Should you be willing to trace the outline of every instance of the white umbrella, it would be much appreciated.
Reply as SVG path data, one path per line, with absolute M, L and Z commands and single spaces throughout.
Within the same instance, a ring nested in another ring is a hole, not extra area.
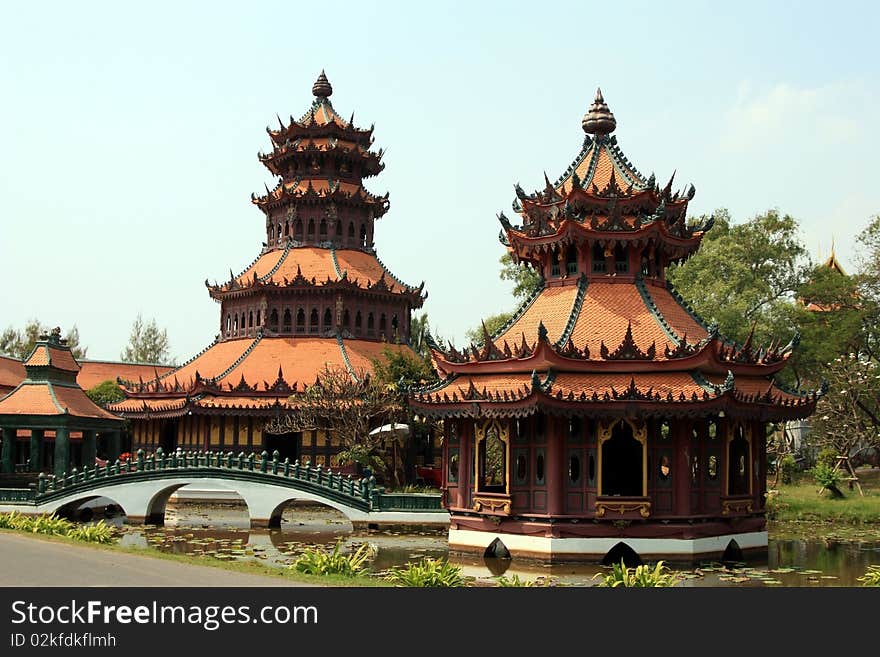
M 377 427 L 370 431 L 368 435 L 397 434 L 400 436 L 408 436 L 410 433 L 410 428 L 408 424 L 396 423 L 394 424 L 388 424 Z

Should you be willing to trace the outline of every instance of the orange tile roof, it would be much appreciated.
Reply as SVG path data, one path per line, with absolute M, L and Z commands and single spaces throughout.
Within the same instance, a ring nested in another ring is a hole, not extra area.
M 118 413 L 138 412 L 142 412 L 145 407 L 151 411 L 156 412 L 182 409 L 186 404 L 186 399 L 182 397 L 178 398 L 170 398 L 129 398 L 114 404 L 108 405 L 110 409 Z
M 32 352 L 24 362 L 25 367 L 32 366 L 50 366 L 60 370 L 71 372 L 78 372 L 80 367 L 70 350 L 65 348 L 59 348 L 50 344 L 38 343 Z
M 344 367 L 343 357 L 335 338 L 268 337 L 261 340 L 241 363 L 219 382 L 222 386 L 237 385 L 243 376 L 250 385 L 266 383 L 271 384 L 276 380 L 280 366 L 285 380 L 290 384 L 294 383 L 311 385 L 319 373 L 328 365 L 332 367 Z M 216 376 L 220 371 L 209 375 L 205 372 L 202 376 Z
M 316 101 L 309 113 L 313 114 L 315 121 L 318 125 L 325 125 L 333 123 L 341 127 L 346 127 L 350 124 L 338 114 L 328 99 L 324 98 Z M 308 114 L 304 118 L 308 119 Z
M 81 369 L 77 376 L 77 384 L 86 391 L 105 381 L 115 381 L 118 377 L 124 380 L 135 381 L 140 377 L 146 380 L 155 378 L 157 372 L 160 376 L 173 369 L 171 366 L 110 361 L 84 360 L 80 363 Z
M 610 396 L 613 391 L 624 393 L 634 380 L 639 393 L 647 393 L 650 388 L 652 394 L 659 393 L 665 402 L 668 395 L 672 394 L 676 401 L 683 392 L 689 401 L 695 393 L 701 400 L 705 391 L 687 372 L 632 373 L 606 374 L 560 373 L 552 379 L 549 394 L 554 396 L 560 391 L 565 398 L 571 393 L 577 398 L 583 393 L 590 399 L 595 394 L 602 398 L 607 392 Z M 531 391 L 531 374 L 494 374 L 463 376 L 457 378 L 430 394 L 451 397 L 454 392 L 460 400 L 467 398 L 471 384 L 480 396 L 487 394 L 493 395 L 508 393 L 512 400 L 520 396 L 527 396 Z M 539 373 L 541 382 L 545 381 L 547 373 Z
M 266 276 L 278 263 L 287 251 L 281 249 L 277 249 L 260 255 L 258 259 L 240 274 L 236 279 L 240 285 L 247 284 L 252 282 L 255 274 L 259 278 Z
M 288 193 L 299 194 L 305 194 L 308 190 L 310 185 L 315 192 L 321 195 L 326 195 L 338 189 L 342 192 L 348 194 L 354 194 L 363 189 L 362 185 L 338 181 L 336 181 L 331 185 L 330 181 L 325 178 L 301 178 L 303 179 L 288 181 L 283 184 Z
M 707 332 L 675 299 L 667 289 L 654 286 L 646 286 L 648 292 L 661 314 L 679 337 L 686 335 L 689 343 L 693 343 L 706 337 Z
M 235 363 L 255 341 L 252 337 L 215 343 L 183 365 L 169 371 L 160 377 L 161 382 L 172 385 L 175 379 L 182 385 L 187 385 L 190 381 L 194 381 L 197 371 L 202 378 L 212 378 L 218 376 Z M 144 382 L 149 380 L 144 376 Z M 154 377 L 149 377 L 150 381 Z
M 774 396 L 778 396 L 785 400 L 799 400 L 803 397 L 785 391 L 776 386 L 772 381 L 764 377 L 744 376 L 741 375 L 734 378 L 735 390 L 744 395 L 764 395 L 770 390 Z M 721 385 L 724 381 L 725 376 L 708 374 L 704 377 L 712 383 L 716 385 Z
M 623 340 L 627 330 L 628 323 L 632 323 L 633 340 L 642 351 L 648 350 L 652 343 L 656 343 L 657 358 L 662 360 L 665 346 L 671 342 L 645 304 L 637 288 L 633 284 L 621 283 L 592 282 L 588 285 L 586 296 L 571 338 L 576 346 L 582 349 L 585 343 L 588 347 L 592 358 L 599 358 L 600 346 L 603 341 L 606 347 L 613 352 Z
M 55 416 L 68 414 L 75 417 L 110 419 L 118 419 L 117 417 L 95 405 L 79 387 L 62 385 L 45 382 L 23 383 L 0 401 L 0 415 L 28 415 Z
M 659 373 L 617 374 L 559 374 L 552 383 L 552 394 L 561 391 L 566 397 L 570 392 L 577 396 L 584 392 L 590 398 L 594 392 L 601 397 L 607 392 L 611 394 L 612 387 L 618 393 L 625 392 L 633 380 L 639 392 L 646 393 L 649 389 L 654 393 L 658 393 L 665 399 L 670 392 L 677 400 L 682 392 L 689 400 L 695 392 L 701 399 L 705 390 L 686 372 L 657 372 Z
M 363 284 L 366 279 L 373 284 L 384 276 L 386 285 L 394 291 L 400 291 L 404 289 L 376 258 L 375 256 L 356 250 L 336 250 L 336 255 L 340 270 L 347 273 L 348 280 L 359 280 Z
M 590 192 L 594 183 L 600 192 L 609 184 L 613 170 L 617 184 L 623 191 L 629 187 L 629 180 L 637 180 L 636 188 L 643 189 L 645 185 L 637 181 L 644 180 L 632 166 L 627 166 L 618 158 L 611 155 L 607 145 L 603 143 L 599 147 L 596 165 L 592 178 L 588 178 L 590 167 L 595 155 L 596 144 L 594 142 L 580 162 L 574 170 Z M 564 187 L 566 191 L 572 190 L 571 174 L 568 174 L 555 189 L 561 192 Z
M 246 286 L 253 283 L 254 274 L 265 282 L 272 282 L 281 285 L 296 278 L 299 272 L 308 281 L 314 280 L 317 285 L 326 283 L 328 279 L 335 282 L 341 279 L 341 274 L 345 273 L 349 281 L 357 282 L 364 287 L 374 284 L 384 276 L 386 285 L 394 292 L 401 292 L 405 290 L 373 255 L 355 250 L 335 250 L 338 267 L 333 262 L 334 250 L 317 247 L 297 247 L 286 250 L 274 250 L 262 255 L 236 279 L 239 285 Z
M 270 385 L 275 382 L 280 368 L 285 381 L 290 385 L 311 385 L 326 366 L 335 367 L 346 367 L 346 363 L 336 338 L 308 337 L 264 337 L 258 340 L 238 339 L 215 343 L 189 363 L 160 377 L 162 384 L 172 387 L 175 378 L 184 389 L 189 389 L 197 370 L 202 379 L 219 379 L 215 382 L 224 388 L 236 387 L 243 378 L 249 386 L 258 385 L 262 391 L 264 382 Z M 372 358 L 379 357 L 386 346 L 395 349 L 409 349 L 405 346 L 362 340 L 345 339 L 343 342 L 350 365 L 357 371 L 361 370 L 372 371 Z M 187 394 L 184 390 L 177 393 L 167 392 L 170 396 Z
M 4 356 L 0 356 L 0 393 L 13 390 L 25 377 L 26 373 L 23 365 L 20 359 Z
M 415 356 L 414 352 L 406 345 L 358 340 L 344 340 L 344 345 L 351 364 L 356 371 L 362 369 L 369 371 L 373 369 L 372 361 L 383 357 L 383 353 L 386 348 L 394 352 L 404 351 L 413 356 Z
M 548 338 L 552 341 L 558 340 L 562 334 L 570 317 L 578 291 L 577 286 L 546 287 L 517 321 L 507 330 L 495 339 L 497 345 L 502 346 L 505 340 L 511 346 L 521 343 L 523 333 L 527 342 L 530 346 L 535 343 L 537 339 L 538 326 L 542 321 L 548 332 Z

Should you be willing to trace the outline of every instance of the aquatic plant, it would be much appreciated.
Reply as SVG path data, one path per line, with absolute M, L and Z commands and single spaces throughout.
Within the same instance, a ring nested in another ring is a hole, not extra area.
M 526 579 L 521 579 L 518 574 L 513 574 L 511 578 L 504 575 L 497 578 L 496 581 L 498 587 L 549 587 L 554 585 L 554 579 L 542 576 L 532 580 Z
M 620 564 L 613 564 L 611 572 L 603 576 L 603 581 L 597 586 L 602 587 L 672 587 L 677 585 L 679 578 L 666 567 L 663 561 L 659 561 L 653 569 L 647 565 L 640 565 L 633 568 L 628 568 L 622 560 Z
M 465 585 L 465 580 L 462 575 L 460 567 L 450 564 L 444 559 L 436 559 L 424 556 L 420 561 L 410 563 L 406 566 L 389 570 L 385 578 L 396 586 L 401 587 L 459 587 Z
M 857 578 L 858 581 L 862 582 L 862 586 L 871 587 L 880 587 L 880 565 L 871 565 L 863 576 Z
M 340 539 L 331 551 L 320 547 L 308 548 L 298 557 L 289 568 L 305 574 L 322 575 L 329 575 L 333 574 L 351 577 L 363 574 L 367 569 L 365 563 L 374 556 L 374 549 L 367 543 L 362 544 L 357 550 L 349 554 L 341 553 L 342 540 Z

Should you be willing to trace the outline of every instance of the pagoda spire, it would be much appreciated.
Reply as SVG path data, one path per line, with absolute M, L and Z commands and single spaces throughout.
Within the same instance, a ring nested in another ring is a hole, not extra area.
M 588 111 L 584 116 L 582 122 L 583 130 L 587 133 L 596 136 L 607 135 L 613 132 L 616 127 L 616 119 L 605 102 L 600 88 L 597 88 L 596 95 L 594 100 Z
M 320 98 L 326 98 L 332 95 L 333 90 L 331 85 L 329 82 L 323 69 L 322 70 L 316 81 L 313 85 L 312 90 L 314 96 Z

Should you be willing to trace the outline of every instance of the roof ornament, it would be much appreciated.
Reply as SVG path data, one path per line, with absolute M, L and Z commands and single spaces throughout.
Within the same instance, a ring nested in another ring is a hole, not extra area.
M 585 133 L 597 136 L 608 135 L 614 131 L 616 127 L 616 119 L 605 102 L 600 88 L 597 88 L 596 95 L 594 100 L 588 111 L 584 116 L 582 122 L 582 126 Z
M 313 95 L 318 98 L 326 98 L 332 95 L 332 87 L 327 78 L 323 69 L 313 86 L 312 91 Z

